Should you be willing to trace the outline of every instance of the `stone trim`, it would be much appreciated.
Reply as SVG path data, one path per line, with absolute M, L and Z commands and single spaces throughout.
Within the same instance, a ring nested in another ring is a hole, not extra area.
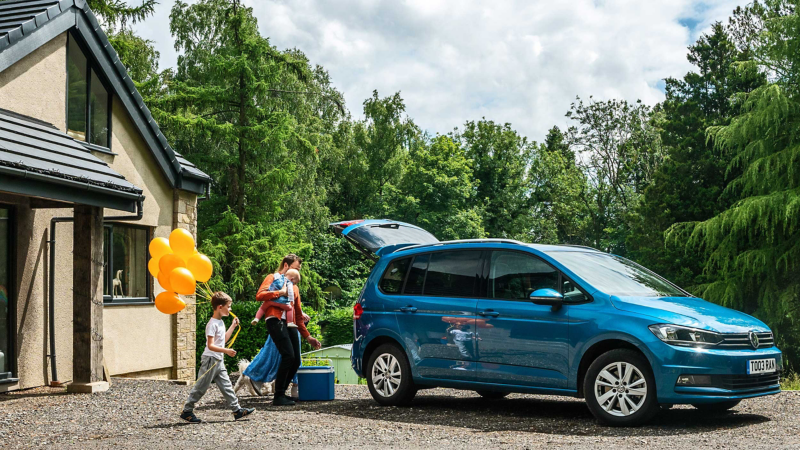
M 174 315 L 172 320 L 173 350 L 173 359 L 172 378 L 178 380 L 194 381 L 196 376 L 195 370 L 196 348 L 196 296 L 181 296 L 188 305 L 184 310 Z M 197 239 L 197 196 L 193 193 L 181 190 L 174 190 L 173 201 L 173 229 L 180 228 L 188 230 Z

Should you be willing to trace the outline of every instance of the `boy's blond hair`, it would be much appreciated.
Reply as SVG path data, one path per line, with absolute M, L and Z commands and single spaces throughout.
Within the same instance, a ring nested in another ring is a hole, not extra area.
M 301 278 L 300 275 L 299 271 L 295 269 L 289 269 L 285 274 L 286 277 L 296 277 L 298 283 L 299 283 Z
M 218 307 L 223 306 L 229 303 L 232 303 L 232 298 L 222 291 L 218 291 L 212 295 L 211 300 L 212 310 L 216 310 Z

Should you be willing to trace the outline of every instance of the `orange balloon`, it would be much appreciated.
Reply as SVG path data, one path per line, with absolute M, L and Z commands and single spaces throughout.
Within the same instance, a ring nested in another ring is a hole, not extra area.
M 195 244 L 193 235 L 186 230 L 181 228 L 177 228 L 171 232 L 169 240 L 170 246 L 174 253 L 179 255 L 185 259 L 191 257 L 195 249 Z
M 207 282 L 211 277 L 213 273 L 213 265 L 210 259 L 206 255 L 198 254 L 189 258 L 187 265 L 188 270 L 194 275 L 196 281 L 203 282 Z
M 173 290 L 170 282 L 169 276 L 165 275 L 165 273 L 160 271 L 157 277 L 159 284 L 165 291 L 171 291 Z
M 160 272 L 167 275 L 171 274 L 172 270 L 179 267 L 186 267 L 184 260 L 179 256 L 173 253 L 162 256 L 159 262 L 159 268 Z
M 173 252 L 167 239 L 162 237 L 157 237 L 152 240 L 149 245 L 149 253 L 152 258 L 157 259 L 169 253 Z
M 187 268 L 179 267 L 173 270 L 170 275 L 170 283 L 174 291 L 183 295 L 190 295 L 195 293 L 196 285 L 196 281 L 194 275 Z
M 148 263 L 148 270 L 153 277 L 157 277 L 160 270 L 159 267 L 159 262 L 160 258 L 151 258 L 149 262 Z
M 186 305 L 174 292 L 163 292 L 155 298 L 155 307 L 161 312 L 165 314 L 174 314 L 184 309 Z

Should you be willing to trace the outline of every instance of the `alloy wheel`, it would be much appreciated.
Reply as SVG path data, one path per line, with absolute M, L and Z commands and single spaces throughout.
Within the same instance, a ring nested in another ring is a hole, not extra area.
M 383 353 L 375 359 L 372 369 L 371 379 L 377 393 L 383 397 L 391 397 L 397 390 L 400 386 L 402 378 L 402 373 L 400 365 L 396 357 L 389 353 Z
M 608 414 L 620 417 L 626 417 L 634 414 L 642 408 L 647 397 L 647 382 L 641 371 L 635 366 L 628 362 L 614 362 L 604 367 L 597 376 L 594 383 L 594 394 L 598 404 Z

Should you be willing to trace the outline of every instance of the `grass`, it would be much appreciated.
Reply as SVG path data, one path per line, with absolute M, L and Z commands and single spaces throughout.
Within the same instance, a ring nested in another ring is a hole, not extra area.
M 800 390 L 800 376 L 798 373 L 794 373 L 790 376 L 784 377 L 781 381 L 781 386 L 782 390 Z

